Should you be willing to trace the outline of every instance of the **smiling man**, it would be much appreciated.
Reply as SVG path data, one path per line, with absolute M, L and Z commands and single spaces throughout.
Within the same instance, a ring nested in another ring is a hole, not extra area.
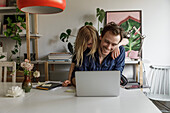
M 72 74 L 72 82 L 74 86 L 75 84 L 75 71 L 102 71 L 113 70 L 117 70 L 121 72 L 121 75 L 124 68 L 125 62 L 125 50 L 123 46 L 119 46 L 119 44 L 123 38 L 123 29 L 113 22 L 111 22 L 106 25 L 103 30 L 100 39 L 100 43 L 98 49 L 94 54 L 95 58 L 92 58 L 92 57 L 88 55 L 88 51 L 87 53 L 85 52 L 83 56 L 84 57 L 82 66 L 80 67 L 75 67 Z M 120 54 L 117 58 L 113 59 L 112 56 L 112 51 L 113 51 L 115 47 L 116 47 L 118 46 L 120 50 Z

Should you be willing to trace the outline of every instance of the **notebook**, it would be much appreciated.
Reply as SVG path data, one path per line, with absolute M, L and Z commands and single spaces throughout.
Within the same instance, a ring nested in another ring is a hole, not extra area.
M 54 89 L 54 88 L 62 86 L 62 84 L 61 83 L 49 82 L 47 83 L 45 83 L 41 85 L 36 87 L 36 89 L 49 90 Z
M 75 72 L 76 84 L 76 96 L 111 96 L 116 97 L 114 96 L 119 96 L 120 88 L 120 72 L 118 71 L 77 71 Z

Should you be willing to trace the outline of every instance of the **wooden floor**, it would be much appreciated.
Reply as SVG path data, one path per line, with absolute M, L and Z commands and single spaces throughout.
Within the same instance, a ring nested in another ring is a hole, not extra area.
M 166 102 L 162 101 L 151 100 L 162 112 L 163 113 L 170 113 L 170 102 Z

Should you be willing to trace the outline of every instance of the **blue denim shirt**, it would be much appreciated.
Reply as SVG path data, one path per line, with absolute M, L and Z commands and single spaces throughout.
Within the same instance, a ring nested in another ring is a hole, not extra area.
M 111 53 L 104 58 L 102 63 L 100 65 L 99 59 L 99 55 L 98 51 L 95 52 L 94 57 L 93 59 L 90 55 L 88 55 L 89 50 L 86 50 L 83 55 L 83 61 L 82 66 L 78 67 L 79 66 L 75 66 L 74 70 L 73 70 L 71 79 L 75 77 L 75 71 L 101 71 L 116 70 L 120 71 L 122 75 L 123 68 L 124 70 L 125 62 L 125 50 L 123 46 L 121 46 L 119 47 L 120 51 L 120 55 L 115 59 L 114 60 L 111 56 L 112 53 Z M 74 64 L 76 62 L 75 57 L 73 57 Z

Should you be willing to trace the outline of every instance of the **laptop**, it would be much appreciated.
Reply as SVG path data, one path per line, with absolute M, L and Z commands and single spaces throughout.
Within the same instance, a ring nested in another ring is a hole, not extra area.
M 75 72 L 76 84 L 76 96 L 102 96 L 100 97 L 105 96 L 114 97 L 119 96 L 120 88 L 120 72 L 118 71 L 77 71 Z

